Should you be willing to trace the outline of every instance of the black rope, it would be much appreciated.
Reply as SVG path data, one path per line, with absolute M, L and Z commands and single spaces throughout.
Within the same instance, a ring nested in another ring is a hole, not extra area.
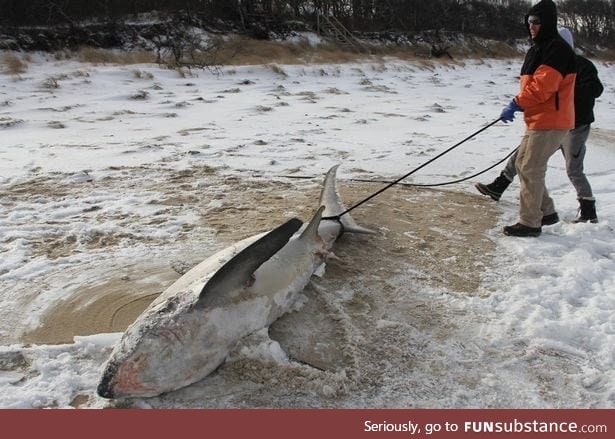
M 481 175 L 489 171 L 498 166 L 510 158 L 518 149 L 518 147 L 509 153 L 502 159 L 489 167 L 469 176 L 455 180 L 445 182 L 428 184 L 410 183 L 399 183 L 404 186 L 419 187 L 434 187 L 450 185 L 455 184 L 466 181 Z M 348 179 L 351 181 L 361 182 L 376 183 L 391 183 L 387 180 L 363 179 L 359 179 L 355 178 L 353 179 Z
M 498 118 L 475 132 L 431 159 L 411 171 L 394 181 L 388 184 L 379 190 L 347 209 L 343 212 L 335 216 L 323 217 L 322 220 L 339 220 L 339 218 L 364 204 L 403 180 L 444 155 L 476 136 L 495 124 L 501 120 Z

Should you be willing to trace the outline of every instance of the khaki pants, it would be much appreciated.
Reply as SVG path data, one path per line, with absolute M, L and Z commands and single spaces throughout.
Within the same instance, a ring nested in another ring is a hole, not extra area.
M 537 228 L 541 226 L 542 217 L 556 212 L 553 201 L 549 195 L 545 185 L 545 179 L 548 160 L 560 147 L 569 130 L 527 130 L 520 144 L 515 165 L 520 180 L 520 217 L 519 222 L 525 226 Z

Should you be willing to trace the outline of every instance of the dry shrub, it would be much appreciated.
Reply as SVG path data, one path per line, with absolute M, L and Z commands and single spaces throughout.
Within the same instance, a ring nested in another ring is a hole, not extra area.
M 333 43 L 325 43 L 312 48 L 307 52 L 305 60 L 308 62 L 328 64 L 333 63 L 347 63 L 359 61 L 365 59 L 369 55 L 361 53 L 345 50 Z
M 53 53 L 53 58 L 57 61 L 68 60 L 72 58 L 72 53 L 70 50 L 66 49 L 61 49 L 63 50 L 58 50 L 54 52 Z
M 222 65 L 264 64 L 280 60 L 282 49 L 280 44 L 240 37 L 232 37 L 219 46 L 215 54 L 214 59 L 215 64 Z
M 516 48 L 503 42 L 475 42 L 465 47 L 453 47 L 450 51 L 454 59 L 444 58 L 432 58 L 428 45 L 386 46 L 369 46 L 370 54 L 360 53 L 343 48 L 332 42 L 324 41 L 317 45 L 312 45 L 307 40 L 288 42 L 258 40 L 236 35 L 217 38 L 206 47 L 197 48 L 187 45 L 180 63 L 174 60 L 167 54 L 163 56 L 155 51 L 131 52 L 124 52 L 116 50 L 84 47 L 76 51 L 63 50 L 54 54 L 56 59 L 76 59 L 82 62 L 126 65 L 150 63 L 161 63 L 177 69 L 183 77 L 193 76 L 189 68 L 205 68 L 216 69 L 221 66 L 246 65 L 269 65 L 272 70 L 277 69 L 273 65 L 320 63 L 327 64 L 350 63 L 376 59 L 395 58 L 420 64 L 425 68 L 432 68 L 434 64 L 458 64 L 462 59 L 483 57 L 494 58 L 516 58 L 520 55 Z M 24 61 L 14 55 L 4 55 L 4 62 L 8 73 L 16 74 L 23 73 L 28 66 Z M 153 79 L 146 73 L 134 70 L 135 77 L 141 79 Z M 276 71 L 280 74 L 284 75 L 284 71 Z
M 83 47 L 77 51 L 74 55 L 79 61 L 97 64 L 116 64 L 127 65 L 149 63 L 155 62 L 156 58 L 155 53 L 146 51 L 140 52 L 123 52 L 103 49 Z
M 49 77 L 42 83 L 42 87 L 46 89 L 56 89 L 60 88 L 60 85 L 58 81 L 58 78 L 53 77 Z
M 590 52 L 585 53 L 581 52 L 584 56 L 594 59 L 597 59 L 606 62 L 608 65 L 609 61 L 611 64 L 615 58 L 615 49 L 608 48 L 602 50 L 598 53 Z
M 189 66 L 172 66 L 172 64 L 170 64 L 170 68 L 171 67 L 178 73 L 179 77 L 183 78 L 183 79 L 196 77 L 197 76 Z
M 270 70 L 279 75 L 285 77 L 289 76 L 288 75 L 284 70 L 283 68 L 276 64 L 268 64 L 267 66 Z
M 28 65 L 23 59 L 14 54 L 8 54 L 3 55 L 2 59 L 4 66 L 3 71 L 8 74 L 15 75 L 19 75 L 24 73 L 27 71 Z
M 154 75 L 150 72 L 145 72 L 138 69 L 136 69 L 132 71 L 133 75 L 136 79 L 143 79 L 150 80 L 154 78 Z
M 474 45 L 468 49 L 462 51 L 458 50 L 460 57 L 469 58 L 488 58 L 501 59 L 518 57 L 522 54 L 514 47 L 504 42 L 496 41 L 489 41 L 482 45 Z
M 78 78 L 86 78 L 90 77 L 90 75 L 87 71 L 79 69 L 79 70 L 74 71 L 72 74 L 73 77 Z
M 217 65 L 252 65 L 276 63 L 281 64 L 300 64 L 314 62 L 347 62 L 356 60 L 364 56 L 353 52 L 347 52 L 332 44 L 326 45 L 313 46 L 306 42 L 277 42 L 251 39 L 240 37 L 235 37 L 225 41 L 219 48 L 214 59 Z

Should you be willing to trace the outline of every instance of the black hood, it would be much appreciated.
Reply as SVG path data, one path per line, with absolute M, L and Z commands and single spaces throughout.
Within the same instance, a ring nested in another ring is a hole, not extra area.
M 558 36 L 557 23 L 557 11 L 555 3 L 551 0 L 542 0 L 531 8 L 525 17 L 525 24 L 529 33 L 528 16 L 536 16 L 540 18 L 542 25 L 539 33 L 533 41 L 539 43 L 554 38 Z

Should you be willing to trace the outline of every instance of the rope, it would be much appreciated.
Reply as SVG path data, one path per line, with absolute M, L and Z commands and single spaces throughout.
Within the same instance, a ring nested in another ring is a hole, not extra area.
M 339 218 L 364 204 L 403 180 L 414 173 L 461 145 L 484 131 L 501 120 L 498 118 L 470 135 L 431 159 L 411 171 L 394 181 L 388 184 L 379 190 L 347 209 L 343 212 L 335 216 L 323 217 L 322 220 L 339 220 Z
M 399 183 L 405 186 L 418 187 L 434 187 L 450 185 L 455 184 L 469 180 L 481 175 L 491 170 L 504 162 L 510 158 L 518 149 L 517 147 L 507 154 L 504 158 L 492 165 L 476 173 L 466 177 L 455 180 L 445 182 L 437 183 L 426 184 L 412 183 Z M 351 181 L 373 183 L 391 183 L 387 180 L 363 179 L 359 179 L 355 178 L 353 179 L 348 179 Z

